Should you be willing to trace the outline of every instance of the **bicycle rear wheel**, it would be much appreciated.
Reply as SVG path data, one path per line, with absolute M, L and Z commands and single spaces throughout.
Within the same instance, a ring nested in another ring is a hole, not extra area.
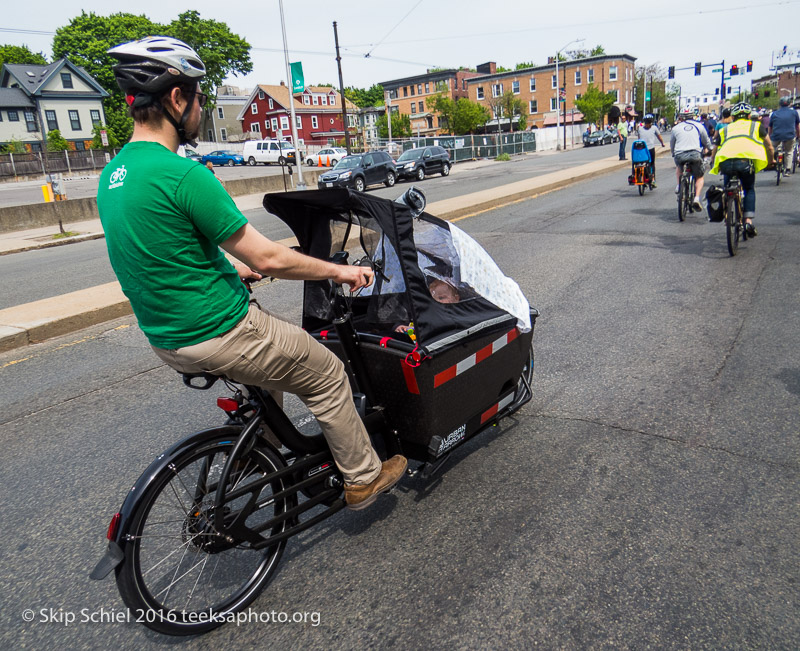
M 776 185 L 778 186 L 780 185 L 783 174 L 783 166 L 782 162 L 777 162 L 775 168 L 776 166 L 776 170 L 777 176 Z
M 800 155 L 800 149 L 799 151 L 796 145 L 792 158 L 792 174 L 794 174 L 796 170 L 798 163 L 798 155 Z
M 257 597 L 277 567 L 285 545 L 285 540 L 263 550 L 254 550 L 246 541 L 226 539 L 215 532 L 215 495 L 223 468 L 241 430 L 235 427 L 221 427 L 219 436 L 199 442 L 157 475 L 132 518 L 130 533 L 124 547 L 125 560 L 117 569 L 117 585 L 124 601 L 139 622 L 154 630 L 171 635 L 191 635 L 206 632 L 223 624 L 233 614 L 243 609 Z M 243 490 L 243 495 L 224 504 L 225 523 L 242 516 L 243 509 L 251 510 L 244 522 L 249 529 L 264 524 L 287 509 L 287 500 L 271 498 L 285 487 L 280 479 L 259 484 L 259 480 L 286 466 L 283 460 L 269 448 L 254 448 L 237 460 L 228 482 L 228 490 Z M 289 525 L 284 521 L 271 528 L 270 536 L 279 533 Z
M 688 183 L 685 177 L 681 177 L 678 199 L 678 219 L 682 222 L 684 221 L 689 209 L 688 196 Z
M 738 250 L 738 245 L 742 227 L 742 223 L 739 204 L 735 196 L 728 196 L 726 199 L 727 203 L 726 220 L 726 225 L 727 243 L 730 256 L 735 256 Z
M 638 187 L 638 189 L 640 196 L 644 194 L 645 189 L 645 185 L 643 184 L 639 184 Z

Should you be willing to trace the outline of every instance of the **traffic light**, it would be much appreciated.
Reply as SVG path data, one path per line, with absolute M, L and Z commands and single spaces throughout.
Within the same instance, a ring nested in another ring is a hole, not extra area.
M 746 71 L 749 72 L 747 73 L 752 72 L 753 62 L 752 60 L 748 60 L 746 64 Z
M 695 76 L 700 76 L 701 74 L 702 65 L 701 62 L 696 62 L 694 72 Z
M 719 89 L 718 86 L 715 90 L 715 95 L 719 95 Z
M 670 79 L 674 79 L 675 75 L 675 66 L 669 66 L 668 71 L 668 78 Z
M 730 69 L 730 76 L 737 76 L 739 73 L 738 66 L 736 65 L 732 65 Z
M 755 99 L 758 99 L 759 97 L 759 91 L 755 91 L 754 94 Z

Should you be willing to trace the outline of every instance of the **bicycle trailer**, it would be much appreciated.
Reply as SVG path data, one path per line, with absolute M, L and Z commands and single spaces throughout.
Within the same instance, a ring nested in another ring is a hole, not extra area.
M 334 189 L 309 192 L 267 194 L 263 205 L 291 227 L 304 253 L 327 260 L 340 251 L 350 251 L 350 261 L 359 259 L 375 268 L 375 283 L 352 298 L 351 308 L 358 341 L 355 352 L 337 338 L 331 304 L 331 284 L 327 281 L 305 281 L 302 325 L 310 334 L 342 359 L 361 358 L 368 386 L 354 387 L 354 393 L 362 393 L 370 404 L 382 408 L 396 432 L 405 456 L 422 461 L 433 461 L 531 399 L 529 380 L 533 362 L 531 344 L 537 311 L 531 308 L 516 282 L 505 276 L 486 251 L 461 229 L 424 212 L 418 215 L 407 205 L 344 189 Z

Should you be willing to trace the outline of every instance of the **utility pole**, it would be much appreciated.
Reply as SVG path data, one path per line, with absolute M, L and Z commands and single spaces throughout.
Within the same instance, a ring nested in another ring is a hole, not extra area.
M 293 83 L 289 59 L 283 8 L 283 0 L 279 0 L 279 5 L 284 49 L 286 73 L 287 85 L 287 89 L 289 96 L 289 101 L 291 121 L 291 128 L 295 150 L 295 159 L 297 164 L 298 174 L 297 190 L 306 190 L 307 186 L 303 178 L 302 160 L 300 160 L 300 152 L 297 131 L 293 90 Z
M 563 121 L 564 125 L 563 138 L 563 149 L 566 150 L 566 132 L 567 128 L 566 119 L 566 89 L 567 85 L 566 76 L 567 67 L 566 64 L 563 68 L 563 89 L 564 93 L 563 110 Z
M 339 50 L 337 23 L 335 20 L 333 24 L 335 38 L 336 54 L 336 58 L 338 69 L 339 80 L 342 105 L 342 115 L 345 145 L 347 155 L 351 155 L 351 151 L 348 128 L 346 104 L 341 64 L 341 58 Z

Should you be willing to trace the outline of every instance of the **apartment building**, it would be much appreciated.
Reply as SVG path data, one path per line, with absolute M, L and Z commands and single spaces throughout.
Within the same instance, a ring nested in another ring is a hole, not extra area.
M 466 80 L 467 96 L 470 100 L 483 104 L 492 112 L 493 118 L 497 121 L 497 100 L 506 92 L 510 91 L 524 102 L 528 113 L 527 128 L 539 128 L 556 123 L 556 111 L 565 109 L 568 117 L 576 110 L 575 104 L 592 84 L 603 92 L 613 92 L 616 97 L 616 104 L 622 108 L 633 103 L 635 79 L 635 57 L 626 54 L 597 56 L 558 63 L 558 80 L 555 62 L 552 58 L 548 64 L 507 72 L 497 72 L 494 62 L 482 65 L 478 70 L 487 70 L 485 74 L 475 75 Z M 565 106 L 558 103 L 558 88 L 565 89 Z
M 481 75 L 481 71 L 471 71 L 463 69 L 433 70 L 421 75 L 380 82 L 387 96 L 387 102 L 392 111 L 410 116 L 412 135 L 428 136 L 439 135 L 440 127 L 436 114 L 431 111 L 431 103 L 434 96 L 442 92 L 453 99 L 467 96 L 467 83 L 469 79 Z

